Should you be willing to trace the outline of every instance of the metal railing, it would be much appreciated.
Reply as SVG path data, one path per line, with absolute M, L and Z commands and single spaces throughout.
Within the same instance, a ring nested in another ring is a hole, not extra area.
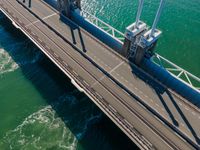
M 95 16 L 83 10 L 82 9 L 81 14 L 83 17 L 94 25 L 110 35 L 117 40 L 121 42 L 125 41 L 124 40 L 124 34 L 117 30 L 115 28 L 104 22 Z
M 180 67 L 163 57 L 158 54 L 156 54 L 152 57 L 152 61 L 161 67 L 167 70 L 167 71 L 178 79 L 185 83 L 189 86 L 196 90 L 196 91 L 200 92 L 200 78 L 192 74 Z M 110 35 L 117 40 L 122 43 L 124 39 L 125 35 L 124 34 L 108 24 L 104 22 L 95 16 L 84 10 L 82 10 L 81 13 L 82 16 L 88 21 L 102 30 Z
M 196 76 L 187 71 L 180 67 L 163 57 L 158 54 L 156 54 L 152 57 L 152 61 L 157 64 L 161 67 L 165 69 L 171 74 L 180 80 L 184 82 L 191 87 L 195 89 L 199 92 L 200 92 L 200 78 L 199 78 Z

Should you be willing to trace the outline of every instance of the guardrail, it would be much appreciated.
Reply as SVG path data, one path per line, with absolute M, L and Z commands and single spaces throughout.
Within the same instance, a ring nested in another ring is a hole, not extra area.
M 124 40 L 124 34 L 117 30 L 115 28 L 104 22 L 95 16 L 83 10 L 82 9 L 81 14 L 83 17 L 94 25 L 96 26 L 102 30 L 110 35 L 117 40 L 121 42 L 125 41 Z
M 200 78 L 192 74 L 180 67 L 163 57 L 158 54 L 156 54 L 152 57 L 152 61 L 161 67 L 167 70 L 167 71 L 178 79 L 185 83 L 189 86 L 196 90 L 196 91 L 200 92 Z M 124 34 L 108 24 L 101 20 L 95 16 L 84 10 L 82 10 L 81 13 L 82 16 L 91 23 L 99 28 L 110 35 L 117 40 L 122 43 L 124 40 L 125 35 Z
M 189 86 L 195 89 L 199 92 L 200 92 L 200 78 L 199 78 L 196 76 L 187 71 L 180 67 L 163 57 L 158 54 L 156 54 L 152 57 L 152 61 L 159 65 L 161 67 L 165 69 L 174 76 L 180 80 L 181 80 L 187 84 Z

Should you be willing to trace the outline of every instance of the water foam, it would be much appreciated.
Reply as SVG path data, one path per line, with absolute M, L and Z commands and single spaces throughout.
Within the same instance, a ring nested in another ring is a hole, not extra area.
M 33 64 L 37 62 L 41 57 L 41 52 L 37 51 L 39 50 L 34 50 L 34 48 L 31 49 L 28 53 L 24 54 L 23 55 L 23 51 L 20 52 L 20 48 L 16 48 L 17 44 L 12 44 L 14 45 L 10 45 L 10 47 L 14 47 L 8 52 L 9 51 L 4 50 L 6 49 L 0 48 L 0 75 L 3 74 L 15 71 L 16 70 L 21 66 L 21 67 L 29 64 Z M 15 61 L 12 57 L 9 53 L 9 52 L 11 53 L 14 55 L 15 59 Z M 23 47 L 23 45 L 20 45 L 18 44 L 19 47 Z M 33 53 L 35 54 L 30 54 Z M 31 51 L 33 52 L 30 52 Z
M 102 113 L 96 111 L 94 105 L 88 105 L 88 100 L 86 97 L 78 99 L 73 95 L 75 91 L 72 91 L 72 93 L 68 93 L 61 96 L 55 101 L 52 104 L 45 107 L 25 118 L 23 122 L 14 129 L 7 132 L 6 134 L 0 142 L 0 149 L 18 149 L 22 150 L 33 149 L 59 149 L 75 150 L 78 144 L 78 140 L 82 139 L 86 132 L 90 126 L 101 118 Z M 58 118 L 59 110 L 67 110 L 67 112 L 60 112 L 63 116 Z
M 70 130 L 66 127 L 64 123 L 60 118 L 56 116 L 56 112 L 53 110 L 51 106 L 46 106 L 46 107 L 34 113 L 29 116 L 18 126 L 13 130 L 10 131 L 6 133 L 6 135 L 0 143 L 0 149 L 20 149 L 24 150 L 31 149 L 64 149 L 75 150 L 77 146 L 77 140 Z
M 19 66 L 17 65 L 9 54 L 4 49 L 0 49 L 0 61 L 1 59 L 0 64 L 0 74 L 1 74 L 13 71 L 17 69 L 18 69 Z

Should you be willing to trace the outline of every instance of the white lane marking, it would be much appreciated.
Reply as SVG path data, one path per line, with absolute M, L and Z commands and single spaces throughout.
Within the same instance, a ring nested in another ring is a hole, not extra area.
M 112 69 L 109 65 L 105 63 L 100 59 L 92 53 L 90 51 L 90 55 L 97 61 L 105 66 L 109 69 Z
M 161 107 L 157 104 L 156 102 L 156 106 L 159 107 Z
M 38 39 L 38 40 L 41 44 L 42 40 L 39 38 Z
M 179 123 L 184 127 L 185 125 L 183 123 Z
M 93 87 L 107 76 L 105 75 L 103 75 L 100 79 L 95 81 L 96 82 L 92 84 L 91 87 Z
M 89 88 L 89 84 L 84 80 L 83 81 Z
M 123 61 L 120 63 L 111 70 L 110 73 L 111 73 L 123 64 L 124 62 Z
M 182 106 L 182 103 L 179 102 L 179 105 Z
M 186 107 L 183 107 L 187 110 L 190 110 Z
M 78 76 L 78 72 L 77 74 L 74 70 L 72 72 L 77 76 Z
M 108 72 L 110 74 L 124 63 L 123 61 L 120 63 L 111 70 Z M 103 80 L 106 76 L 105 74 L 104 76 L 103 76 L 93 84 L 90 86 L 93 87 L 99 82 Z
M 197 114 L 194 112 L 191 113 L 195 116 Z
M 40 20 L 37 20 L 33 22 L 28 24 L 29 25 L 24 26 L 27 27 L 28 27 L 37 23 L 38 22 L 40 22 Z M 47 19 L 57 14 L 58 13 L 54 13 L 50 15 L 43 18 L 41 19 L 43 20 Z

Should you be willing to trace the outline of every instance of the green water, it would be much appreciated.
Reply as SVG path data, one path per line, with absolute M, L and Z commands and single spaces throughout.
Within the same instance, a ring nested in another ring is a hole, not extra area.
M 159 40 L 156 50 L 156 52 L 197 76 L 200 77 L 200 22 L 200 0 L 166 0 L 165 7 L 162 14 L 158 27 L 163 31 L 163 35 Z M 138 0 L 83 0 L 83 8 L 92 14 L 94 14 L 99 18 L 108 23 L 117 29 L 123 32 L 128 25 L 132 24 L 135 20 L 136 12 L 137 12 Z M 152 25 L 160 0 L 145 0 L 144 3 L 144 8 L 142 14 L 141 19 L 145 22 L 150 26 Z
M 62 72 L 41 53 L 39 49 L 20 32 L 16 30 L 8 20 L 1 13 L 0 18 L 0 119 L 0 150 L 10 150 L 8 149 L 21 150 L 50 149 L 54 150 L 58 149 L 99 150 L 106 150 L 137 149 L 135 145 L 92 103 L 90 99 L 76 89 Z M 156 50 L 158 53 L 179 65 L 194 74 L 200 77 L 200 47 L 200 39 L 198 35 L 200 35 L 200 0 L 167 0 L 162 16 L 159 27 L 163 31 L 163 35 L 159 41 Z M 137 0 L 83 0 L 83 7 L 103 20 L 123 32 L 126 26 L 132 23 L 135 17 L 137 4 Z M 145 8 L 142 15 L 142 20 L 145 20 L 148 24 L 152 24 L 158 4 L 158 0 L 147 0 L 145 3 Z
M 7 19 L 2 15 L 0 15 L 0 88 L 0 150 L 10 150 L 8 149 L 21 150 L 50 149 L 54 150 L 71 149 L 86 150 L 121 149 L 124 147 L 127 149 L 136 149 L 136 147 L 105 115 L 94 105 L 90 99 L 80 92 L 72 85 L 70 80 L 35 46 L 19 31 L 17 31 Z

